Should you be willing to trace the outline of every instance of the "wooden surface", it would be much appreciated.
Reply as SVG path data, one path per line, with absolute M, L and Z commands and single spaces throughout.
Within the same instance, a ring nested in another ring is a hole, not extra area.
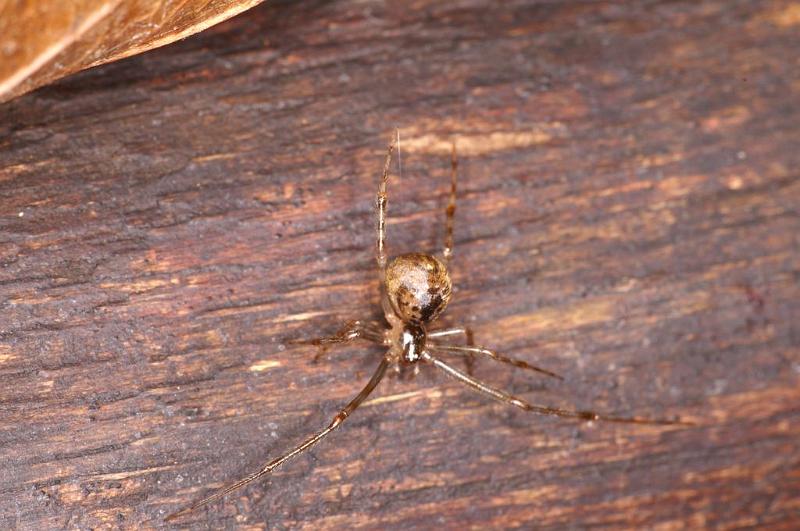
M 565 374 L 563 384 L 482 361 L 476 375 L 537 402 L 626 414 L 687 418 L 702 424 L 691 429 L 580 423 L 542 418 L 489 402 L 428 369 L 415 378 L 389 378 L 347 424 L 314 450 L 263 481 L 181 521 L 194 528 L 300 529 L 559 528 L 790 528 L 800 526 L 800 148 L 800 6 L 789 1 L 474 2 L 269 2 L 206 33 L 160 50 L 86 72 L 0 106 L 0 527 L 26 529 L 161 528 L 163 516 L 253 469 L 324 424 L 366 382 L 382 352 L 364 344 L 338 349 L 315 365 L 312 350 L 286 345 L 286 339 L 334 331 L 344 319 L 378 316 L 372 199 L 392 126 L 402 128 L 403 175 L 390 181 L 390 253 L 441 248 L 450 138 L 456 138 L 462 155 L 453 298 L 441 324 L 470 323 L 480 343 Z

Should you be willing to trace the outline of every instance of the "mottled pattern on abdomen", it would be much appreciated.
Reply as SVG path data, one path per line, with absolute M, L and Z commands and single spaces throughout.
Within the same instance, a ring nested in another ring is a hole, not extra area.
M 388 266 L 386 272 L 386 286 L 387 294 L 394 310 L 403 321 L 415 323 L 426 323 L 435 319 L 446 307 L 451 295 L 451 282 L 445 265 L 438 259 L 430 255 L 418 253 L 410 253 L 396 257 Z

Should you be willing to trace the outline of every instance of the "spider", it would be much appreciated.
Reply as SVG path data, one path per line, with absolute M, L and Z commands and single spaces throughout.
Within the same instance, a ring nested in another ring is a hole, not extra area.
M 167 517 L 166 521 L 174 520 L 268 474 L 287 461 L 312 447 L 340 426 L 367 398 L 382 380 L 390 366 L 398 370 L 412 367 L 415 374 L 423 364 L 432 366 L 473 390 L 487 397 L 536 414 L 579 419 L 624 423 L 664 425 L 694 425 L 688 422 L 607 415 L 592 411 L 563 409 L 534 404 L 496 388 L 472 376 L 470 370 L 463 372 L 441 359 L 440 355 L 462 355 L 470 368 L 473 356 L 484 356 L 496 361 L 559 379 L 564 379 L 556 373 L 475 345 L 472 332 L 467 326 L 432 331 L 428 329 L 446 308 L 453 292 L 448 266 L 453 254 L 453 231 L 456 206 L 457 161 L 455 141 L 452 145 L 450 194 L 446 212 L 446 229 L 442 258 L 422 253 L 401 254 L 388 262 L 386 244 L 387 186 L 392 155 L 400 138 L 398 131 L 388 146 L 376 201 L 378 218 L 376 256 L 381 287 L 381 302 L 386 324 L 350 320 L 333 336 L 308 340 L 304 339 L 289 341 L 294 344 L 314 345 L 320 348 L 319 356 L 331 345 L 363 339 L 387 348 L 376 370 L 364 388 L 342 409 L 338 412 L 328 426 L 286 453 L 265 463 L 259 470 L 219 490 L 213 494 Z M 442 341 L 455 336 L 463 336 L 467 346 L 452 345 Z

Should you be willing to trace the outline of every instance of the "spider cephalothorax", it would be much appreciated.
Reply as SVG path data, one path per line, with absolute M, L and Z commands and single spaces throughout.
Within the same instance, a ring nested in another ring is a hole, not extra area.
M 401 365 L 413 365 L 420 361 L 425 351 L 427 337 L 424 327 L 421 325 L 410 323 L 406 323 L 398 326 L 395 330 L 397 335 L 397 339 L 392 339 L 396 346 L 397 353 L 396 358 Z M 386 332 L 391 335 L 393 331 Z

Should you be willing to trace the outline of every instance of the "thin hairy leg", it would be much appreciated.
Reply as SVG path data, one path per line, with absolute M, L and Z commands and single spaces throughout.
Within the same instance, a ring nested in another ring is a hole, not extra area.
M 456 327 L 454 328 L 440 330 L 428 333 L 427 336 L 430 339 L 435 339 L 445 337 L 450 337 L 456 335 L 463 335 L 465 339 L 466 347 L 475 347 L 474 336 L 472 329 L 468 327 Z M 467 372 L 471 376 L 474 372 L 475 358 L 475 354 L 473 351 L 464 353 Z
M 279 457 L 266 463 L 256 472 L 228 486 L 190 506 L 168 516 L 164 521 L 172 521 L 194 510 L 220 498 L 231 492 L 268 474 L 283 463 L 307 450 L 317 443 L 342 424 L 363 401 L 367 398 L 380 382 L 384 376 L 389 363 L 388 359 L 384 358 L 365 387 L 337 414 L 326 428 L 306 440 L 295 448 Z
M 434 352 L 462 354 L 477 354 L 482 355 L 499 362 L 511 365 L 515 367 L 533 371 L 561 380 L 565 379 L 562 376 L 550 371 L 530 364 L 521 360 L 505 356 L 488 349 L 480 347 L 467 347 L 433 344 L 428 343 L 428 348 Z
M 443 253 L 445 264 L 449 264 L 449 261 L 452 256 L 454 246 L 453 241 L 454 219 L 456 208 L 457 171 L 458 165 L 455 142 L 453 142 L 451 153 L 451 184 L 448 205 L 446 211 L 446 229 Z
M 399 136 L 399 130 L 397 130 L 396 135 L 389 144 L 383 170 L 376 201 L 378 214 L 377 241 L 376 257 L 379 270 L 380 282 L 384 281 L 387 260 L 386 243 L 386 217 L 388 197 L 387 190 L 387 184 L 392 154 Z
M 465 337 L 466 344 L 472 346 L 472 338 L 473 334 L 471 329 L 467 327 L 457 327 L 453 328 L 445 329 L 429 332 L 426 334 L 427 338 L 432 339 L 462 335 Z
M 656 419 L 646 419 L 634 417 L 620 417 L 582 410 L 569 410 L 531 404 L 524 400 L 497 389 L 458 370 L 426 352 L 421 359 L 432 364 L 449 376 L 462 383 L 481 394 L 496 400 L 536 414 L 588 420 L 596 420 L 610 422 L 658 425 L 694 425 L 686 422 Z
M 292 344 L 311 345 L 319 347 L 318 353 L 314 356 L 313 361 L 316 362 L 325 354 L 332 345 L 349 342 L 361 338 L 379 344 L 384 344 L 385 340 L 384 329 L 377 323 L 369 323 L 357 320 L 347 321 L 343 327 L 332 336 L 310 339 L 296 339 L 288 340 L 287 343 Z

